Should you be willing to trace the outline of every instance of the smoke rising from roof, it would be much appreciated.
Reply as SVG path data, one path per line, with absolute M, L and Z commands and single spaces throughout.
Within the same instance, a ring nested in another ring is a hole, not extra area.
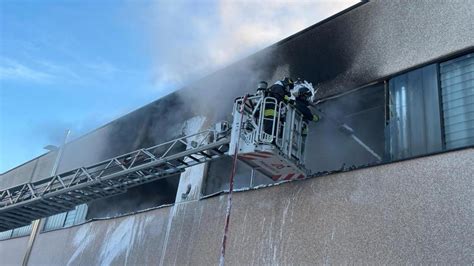
M 275 0 L 250 1 L 244 0 L 198 1 L 194 2 L 180 0 L 176 1 L 157 1 L 152 8 L 148 11 L 153 23 L 150 29 L 153 36 L 154 62 L 154 80 L 157 88 L 168 87 L 172 84 L 178 88 L 198 78 L 295 33 L 358 2 L 354 0 L 303 0 L 299 1 Z

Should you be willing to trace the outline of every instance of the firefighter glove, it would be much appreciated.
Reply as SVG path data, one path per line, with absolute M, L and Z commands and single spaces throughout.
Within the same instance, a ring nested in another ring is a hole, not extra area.
M 314 122 L 318 122 L 320 119 L 320 117 L 318 115 L 314 114 L 313 116 L 313 120 Z

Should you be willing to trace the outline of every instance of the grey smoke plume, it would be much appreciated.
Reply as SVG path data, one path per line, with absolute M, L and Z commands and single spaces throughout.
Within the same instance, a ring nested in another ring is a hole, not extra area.
M 302 0 L 298 1 L 280 0 L 270 0 L 252 1 L 244 0 L 198 1 L 194 2 L 179 0 L 177 1 L 159 1 L 148 11 L 152 21 L 150 29 L 152 36 L 155 66 L 155 82 L 158 89 L 174 84 L 178 87 L 218 69 L 297 32 L 358 2 L 354 0 Z
M 233 99 L 245 92 L 254 92 L 257 80 L 264 79 L 270 82 L 289 74 L 289 65 L 276 65 L 271 48 L 257 55 L 243 60 L 233 66 L 231 71 L 222 70 L 202 79 L 197 79 L 210 73 L 313 24 L 320 20 L 341 10 L 357 2 L 352 0 L 336 1 L 241 1 L 223 0 L 218 2 L 200 1 L 191 6 L 188 1 L 158 1 L 144 16 L 152 20 L 150 29 L 154 54 L 154 76 L 157 89 L 187 86 L 178 92 L 129 115 L 126 119 L 113 122 L 109 129 L 103 129 L 104 141 L 99 131 L 95 137 L 106 145 L 92 155 L 88 154 L 68 158 L 67 162 L 94 161 L 99 157 L 110 157 L 139 148 L 151 146 L 168 140 L 181 134 L 181 125 L 188 119 L 197 115 L 206 115 L 209 125 L 218 120 L 229 120 Z M 90 205 L 90 217 L 115 214 L 174 201 L 177 184 L 172 183 L 178 179 L 171 178 L 133 189 L 127 194 L 115 197 L 116 203 L 112 208 L 107 200 L 97 201 Z M 241 175 L 248 177 L 248 171 Z

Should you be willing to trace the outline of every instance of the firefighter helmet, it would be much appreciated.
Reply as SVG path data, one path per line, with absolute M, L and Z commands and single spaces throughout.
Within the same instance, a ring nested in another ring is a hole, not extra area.
M 314 101 L 317 90 L 314 89 L 311 83 L 304 81 L 298 80 L 295 84 L 294 88 L 292 92 L 293 95 L 298 98 L 308 100 L 306 101 L 312 102 Z
M 268 87 L 268 83 L 265 81 L 260 81 L 258 84 L 257 91 L 265 91 Z
M 292 90 L 294 86 L 294 83 L 292 79 L 288 77 L 285 77 L 281 82 L 283 85 L 284 86 L 288 88 L 290 90 Z

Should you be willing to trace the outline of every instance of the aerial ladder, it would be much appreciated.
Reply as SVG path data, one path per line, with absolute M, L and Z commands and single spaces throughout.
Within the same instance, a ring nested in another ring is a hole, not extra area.
M 238 98 L 234 101 L 232 124 L 221 122 L 208 129 L 201 132 L 181 137 L 155 146 L 130 152 L 86 167 L 81 167 L 34 182 L 29 182 L 0 190 L 0 232 L 30 224 L 34 220 L 70 210 L 76 206 L 98 199 L 125 193 L 129 188 L 182 173 L 186 168 L 227 156 L 238 156 L 238 159 L 275 181 L 281 181 L 305 178 L 310 172 L 304 168 L 304 141 L 301 130 L 306 125 L 301 114 L 291 105 L 260 93 Z M 271 118 L 265 117 L 263 110 L 271 105 L 276 115 Z M 188 148 L 184 150 L 177 148 L 183 145 Z

